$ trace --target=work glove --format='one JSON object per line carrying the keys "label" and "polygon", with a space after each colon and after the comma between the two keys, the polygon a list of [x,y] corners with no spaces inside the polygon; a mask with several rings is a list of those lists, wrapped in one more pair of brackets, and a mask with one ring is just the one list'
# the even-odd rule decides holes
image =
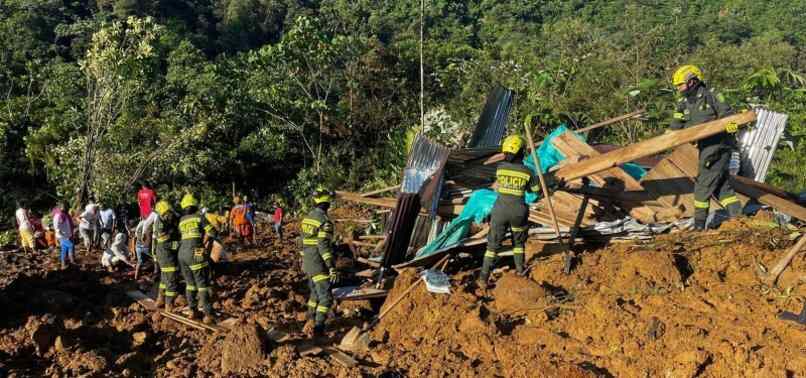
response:
{"label": "work glove", "polygon": [[548,172],[543,175],[547,189],[552,192],[562,188],[565,186],[564,180],[555,176],[553,172]]}
{"label": "work glove", "polygon": [[339,274],[335,268],[330,268],[329,271],[329,279],[332,284],[334,284],[338,283],[340,279]]}
{"label": "work glove", "polygon": [[725,127],[725,131],[730,134],[734,134],[735,133],[738,131],[738,124],[735,122],[729,122]]}

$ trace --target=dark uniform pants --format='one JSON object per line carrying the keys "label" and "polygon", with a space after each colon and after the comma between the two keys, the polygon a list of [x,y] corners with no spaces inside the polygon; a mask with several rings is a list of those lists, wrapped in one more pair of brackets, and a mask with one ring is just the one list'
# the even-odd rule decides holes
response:
{"label": "dark uniform pants", "polygon": [[192,310],[196,310],[196,299],[198,296],[199,306],[205,314],[212,314],[212,304],[210,300],[211,290],[209,268],[209,264],[205,257],[204,248],[200,246],[195,248],[191,247],[187,247],[183,245],[179,251],[178,258],[180,265],[182,274],[186,282],[186,296],[189,306]]}
{"label": "dark uniform pants", "polygon": [[168,245],[161,244],[157,246],[156,255],[160,270],[160,277],[158,291],[159,292],[164,294],[166,303],[172,303],[178,292],[178,279],[177,274],[179,265],[177,255],[175,251],[170,249]]}
{"label": "dark uniform pants", "polygon": [[726,208],[730,216],[734,217],[741,214],[741,205],[729,181],[727,169],[730,158],[730,149],[720,146],[714,146],[700,151],[698,176],[695,181],[694,195],[695,217],[695,227],[701,229],[705,227],[710,205],[710,199],[712,195],[717,196],[722,206]]}
{"label": "dark uniform pants", "polygon": [[484,256],[481,277],[484,280],[488,279],[490,271],[494,268],[496,258],[498,253],[502,252],[502,242],[508,230],[512,233],[513,254],[517,271],[522,272],[524,263],[525,244],[528,237],[528,209],[524,203],[506,202],[498,200],[495,204],[491,213],[491,220],[490,231],[488,235],[488,246]]}
{"label": "dark uniform pants", "polygon": [[330,309],[333,302],[329,277],[327,274],[320,273],[312,276],[308,274],[308,284],[310,291],[310,297],[307,304],[308,308],[308,317],[314,319],[317,326],[323,326],[325,322],[326,316]]}

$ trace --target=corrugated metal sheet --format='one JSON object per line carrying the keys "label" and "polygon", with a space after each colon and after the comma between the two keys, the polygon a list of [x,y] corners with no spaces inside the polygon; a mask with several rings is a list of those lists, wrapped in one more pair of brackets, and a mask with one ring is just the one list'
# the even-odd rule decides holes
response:
{"label": "corrugated metal sheet", "polygon": [[754,127],[741,132],[737,138],[740,148],[742,160],[740,175],[753,179],[759,182],[764,182],[767,174],[768,169],[776,149],[778,143],[785,129],[788,115],[771,111],[763,108],[756,108],[757,119]]}
{"label": "corrugated metal sheet", "polygon": [[407,165],[405,169],[401,186],[402,193],[418,193],[425,182],[435,173],[443,167],[448,158],[449,150],[445,147],[431,141],[426,137],[421,134],[418,134],[413,144]]}
{"label": "corrugated metal sheet", "polygon": [[383,262],[382,266],[387,269],[396,264],[403,262],[407,253],[412,234],[421,208],[419,195],[415,193],[399,193],[397,204],[393,212],[392,221],[390,228],[387,233],[387,238],[384,247]]}
{"label": "corrugated metal sheet", "polygon": [[499,146],[506,131],[507,121],[512,105],[513,91],[500,85],[497,85],[488,95],[486,103],[481,114],[475,130],[469,144],[470,148],[485,147],[495,147]]}

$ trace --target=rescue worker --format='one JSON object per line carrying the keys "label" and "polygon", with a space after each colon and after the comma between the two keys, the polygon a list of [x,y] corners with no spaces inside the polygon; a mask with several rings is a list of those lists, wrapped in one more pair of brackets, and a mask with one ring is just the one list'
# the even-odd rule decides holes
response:
{"label": "rescue worker", "polygon": [[178,225],[178,216],[174,211],[171,205],[167,201],[163,200],[156,204],[155,209],[157,216],[152,227],[153,231],[152,242],[152,256],[155,256],[160,270],[158,290],[158,295],[156,303],[157,307],[164,307],[166,312],[171,312],[173,307],[173,302],[178,292],[178,278],[176,275],[178,271],[178,265],[177,250],[179,246],[180,235]]}
{"label": "rescue worker", "polygon": [[524,274],[525,246],[528,235],[528,208],[524,201],[525,190],[539,192],[540,188],[539,179],[522,163],[524,156],[524,141],[519,135],[510,135],[503,141],[502,148],[505,158],[497,165],[495,189],[498,195],[490,215],[490,230],[488,236],[488,246],[484,256],[482,268],[479,278],[479,287],[486,287],[490,272],[494,267],[497,254],[502,252],[502,242],[507,232],[511,230],[513,249],[513,253],[516,269],[519,274]]}
{"label": "rescue worker", "polygon": [[315,207],[306,215],[301,224],[301,233],[303,249],[300,254],[302,259],[302,268],[307,277],[310,293],[310,297],[307,304],[308,308],[308,317],[315,322],[314,331],[314,337],[324,334],[325,319],[333,303],[330,285],[338,280],[338,276],[334,263],[332,244],[333,240],[334,226],[328,217],[327,212],[335,194],[331,191],[320,186],[313,194]]}
{"label": "rescue worker", "polygon": [[203,241],[206,235],[209,240],[217,240],[218,236],[215,231],[198,212],[198,202],[192,194],[186,194],[182,199],[180,205],[184,214],[179,221],[179,228],[181,239],[178,256],[181,271],[186,283],[186,298],[191,311],[191,319],[198,318],[198,309],[195,301],[198,297],[198,305],[204,316],[202,321],[206,324],[213,324],[213,319],[209,265],[209,250]]}
{"label": "rescue worker", "polygon": [[[741,205],[730,183],[727,171],[731,153],[736,148],[735,134],[739,126],[732,121],[726,127],[725,132],[700,140],[697,145],[699,152],[698,175],[695,182],[694,195],[694,230],[705,230],[711,196],[716,194],[722,206],[726,208],[730,217],[741,215]],[[733,114],[731,107],[725,103],[722,96],[714,93],[704,82],[702,71],[693,65],[683,65],[673,75],[672,82],[681,96],[677,104],[670,128],[676,130],[694,126]]]}

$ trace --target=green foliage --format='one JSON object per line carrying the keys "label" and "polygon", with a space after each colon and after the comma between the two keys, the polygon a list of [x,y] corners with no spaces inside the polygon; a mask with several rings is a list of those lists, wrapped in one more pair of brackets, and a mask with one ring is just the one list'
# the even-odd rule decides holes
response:
{"label": "green foliage", "polygon": [[[81,181],[90,181],[89,192],[112,202],[133,201],[134,181],[147,178],[174,201],[187,189],[198,193],[215,205],[227,203],[232,184],[265,199],[277,194],[303,205],[314,185],[321,182],[344,189],[379,188],[398,181],[406,156],[406,141],[421,128],[419,112],[419,3],[372,0],[312,2],[284,0],[159,1],[149,0],[111,0],[76,2],[11,0],[0,3],[0,183],[0,208],[9,209],[15,197],[32,197],[46,205],[56,199],[72,199]],[[768,181],[794,191],[806,190],[806,178],[801,163],[806,157],[806,27],[802,20],[806,3],[786,0],[756,1],[749,0],[640,2],[626,1],[493,0],[427,1],[424,50],[426,135],[449,146],[462,146],[477,122],[486,94],[498,82],[517,92],[510,124],[518,128],[527,114],[534,114],[540,135],[562,123],[584,125],[641,108],[647,109],[648,119],[630,121],[589,134],[592,141],[626,144],[660,133],[667,126],[675,98],[668,77],[679,64],[692,63],[703,67],[708,84],[722,93],[736,110],[759,104],[790,115],[786,141],[778,148]],[[84,159],[90,146],[95,148],[90,171]]]}

